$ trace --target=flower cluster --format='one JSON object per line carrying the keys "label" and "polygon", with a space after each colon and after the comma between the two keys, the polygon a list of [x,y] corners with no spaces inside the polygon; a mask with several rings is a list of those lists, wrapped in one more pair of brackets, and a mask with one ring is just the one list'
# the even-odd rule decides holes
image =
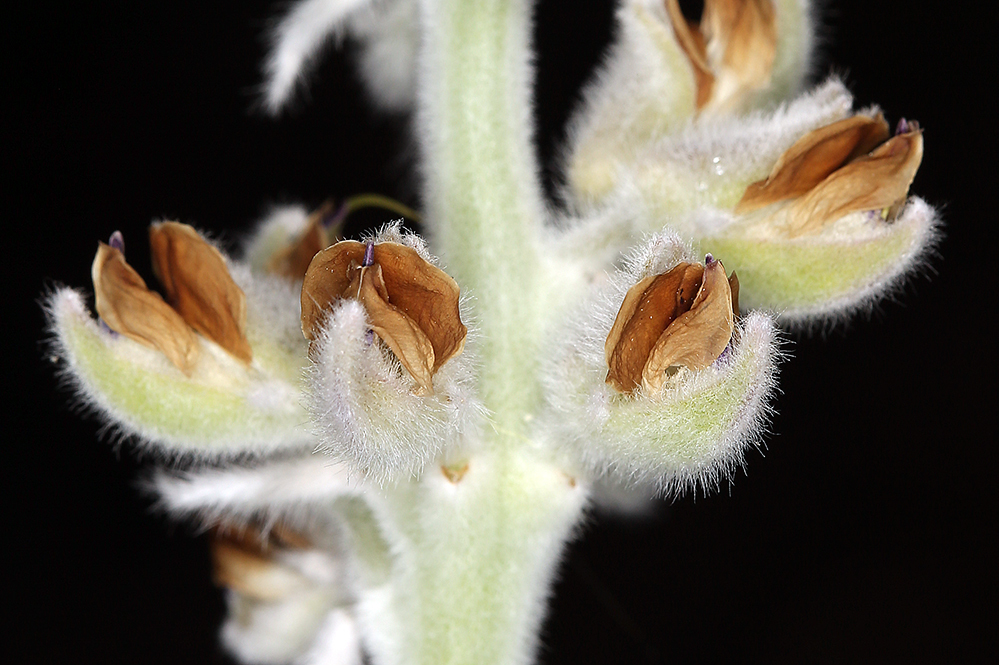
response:
{"label": "flower cluster", "polygon": [[572,122],[565,151],[563,207],[545,204],[530,141],[530,1],[300,0],[277,26],[268,70],[267,106],[278,111],[330,32],[344,30],[356,39],[362,76],[374,100],[386,109],[415,111],[425,185],[423,226],[434,246],[394,221],[359,241],[338,238],[344,216],[366,196],[309,212],[297,207],[277,209],[248,237],[236,261],[188,225],[160,221],[149,232],[160,296],[125,261],[122,234],[99,246],[92,271],[97,321],[73,289],[58,289],[48,302],[54,346],[82,400],[142,446],[191,461],[185,471],[161,471],[155,489],[173,515],[195,516],[210,527],[217,582],[228,589],[227,647],[245,662],[526,663],[533,658],[544,600],[561,551],[589,502],[713,489],[733,474],[765,429],[780,351],[778,325],[810,325],[840,318],[880,297],[917,264],[935,239],[936,213],[908,192],[921,161],[923,135],[918,123],[901,120],[893,136],[877,108],[855,111],[844,85],[833,78],[803,94],[813,33],[808,0],[707,0],[699,21],[685,19],[676,0],[620,0],[617,37]]}

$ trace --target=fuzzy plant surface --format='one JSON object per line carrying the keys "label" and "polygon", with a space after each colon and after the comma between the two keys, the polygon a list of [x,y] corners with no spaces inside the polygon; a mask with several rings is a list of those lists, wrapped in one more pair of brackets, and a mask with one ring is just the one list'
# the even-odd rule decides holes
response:
{"label": "fuzzy plant surface", "polygon": [[220,634],[228,651],[245,663],[522,665],[535,661],[546,603],[561,555],[590,507],[603,503],[626,511],[636,500],[713,490],[730,478],[764,434],[781,358],[780,329],[825,326],[871,306],[917,267],[935,241],[938,217],[908,190],[923,155],[920,125],[900,118],[893,129],[876,107],[854,110],[851,94],[835,77],[806,89],[815,37],[809,0],[707,0],[699,21],[684,16],[677,0],[620,0],[612,45],[570,123],[558,203],[546,200],[532,138],[532,1],[526,0],[300,0],[275,24],[263,104],[280,113],[331,35],[350,35],[358,49],[358,71],[378,107],[414,116],[422,187],[421,238],[394,222],[357,241],[336,238],[338,224],[353,206],[375,204],[415,217],[383,197],[362,197],[314,211],[292,206],[276,210],[256,227],[234,258],[188,224],[162,220],[149,227],[156,291],[126,262],[125,239],[117,231],[99,246],[92,273],[96,318],[82,290],[57,288],[46,299],[53,344],[78,399],[118,432],[163,461],[154,489],[170,513],[210,528],[216,581],[226,589],[229,614]]}

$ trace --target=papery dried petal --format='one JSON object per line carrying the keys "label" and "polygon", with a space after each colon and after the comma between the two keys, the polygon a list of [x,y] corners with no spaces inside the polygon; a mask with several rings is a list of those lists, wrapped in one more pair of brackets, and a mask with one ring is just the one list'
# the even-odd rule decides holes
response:
{"label": "papery dried petal", "polygon": [[423,259],[415,250],[397,243],[379,243],[374,246],[374,261],[382,267],[386,287],[390,295],[390,303],[415,321],[417,325],[427,336],[433,346],[435,357],[433,368],[434,373],[449,359],[459,354],[463,350],[467,329],[461,322],[459,312],[459,288],[456,282],[443,271]]}
{"label": "papery dried petal", "polygon": [[421,394],[432,394],[432,379],[435,357],[434,349],[430,341],[415,321],[389,302],[381,264],[376,263],[372,266],[359,268],[360,279],[357,298],[364,306],[371,324],[371,328],[392,351],[418,384]]}
{"label": "papery dried petal", "polygon": [[650,355],[664,331],[680,316],[690,309],[700,286],[704,270],[702,266],[683,262],[664,274],[646,277],[629,289],[605,343],[605,352],[609,369],[606,382],[621,392],[631,392],[641,384],[643,371]]}
{"label": "papery dried petal", "polygon": [[666,9],[677,40],[686,55],[694,73],[696,88],[696,107],[698,111],[710,107],[725,109],[737,104],[745,94],[768,84],[776,54],[777,33],[775,8],[771,0],[705,0],[703,15],[699,24],[689,23],[683,15],[678,0],[666,0]]}
{"label": "papery dried petal", "polygon": [[162,283],[170,303],[190,326],[248,364],[252,359],[252,351],[245,334],[246,324],[246,296],[232,279],[221,253],[205,240],[189,225],[172,222],[152,224],[149,231],[154,272]]}
{"label": "papery dried petal", "polygon": [[703,108],[710,100],[715,77],[707,58],[707,49],[704,37],[700,30],[698,25],[688,22],[682,13],[678,0],[666,0],[666,9],[672,25],[677,41],[687,57],[694,73],[696,89],[695,105],[697,109]]}
{"label": "papery dried petal", "polygon": [[[429,377],[448,360],[462,351],[467,330],[460,320],[458,308],[459,288],[451,277],[425,260],[412,248],[396,243],[387,242],[375,244],[371,251],[372,267],[365,266],[366,244],[354,241],[342,241],[316,255],[305,276],[302,294],[302,330],[307,339],[314,340],[324,313],[335,300],[342,298],[356,298],[364,302],[375,331],[392,349],[424,390],[430,390]],[[418,331],[420,335],[406,333],[407,329]],[[405,316],[405,325],[395,314]],[[421,368],[425,363],[429,375]],[[360,275],[370,273],[366,280]],[[430,346],[424,349],[424,339]]]}
{"label": "papery dried petal", "polygon": [[712,92],[711,104],[720,108],[725,108],[745,94],[768,85],[776,53],[777,36],[775,7],[771,0],[706,0],[700,28],[705,37],[707,58],[715,73],[716,79]]}
{"label": "papery dried petal", "polygon": [[326,228],[325,221],[336,211],[333,200],[326,202],[315,211],[309,215],[305,228],[294,243],[276,252],[271,258],[266,268],[269,272],[297,280],[303,278],[313,258],[317,253],[330,245],[330,239],[335,234]]}
{"label": "papery dried petal", "polygon": [[102,320],[114,331],[142,344],[158,349],[177,367],[186,373],[190,373],[199,356],[199,345],[193,332],[177,312],[166,303],[159,294],[149,290],[140,275],[126,263],[121,250],[100,242],[92,267],[92,273],[97,311]]}
{"label": "papery dried petal", "polygon": [[308,587],[308,581],[297,572],[276,562],[273,557],[273,550],[281,545],[270,542],[254,529],[248,528],[239,532],[214,532],[210,540],[210,548],[213,567],[213,577],[216,585],[231,589],[249,598],[262,601],[273,601],[281,599],[294,592]]}
{"label": "papery dried petal", "polygon": [[736,273],[734,270],[728,279],[731,295],[732,307],[732,311],[735,318],[740,317],[739,298],[740,284]]}
{"label": "papery dried petal", "polygon": [[652,350],[642,372],[642,388],[648,392],[658,391],[667,380],[667,370],[673,367],[685,367],[691,370],[703,369],[711,365],[721,354],[731,339],[734,329],[731,289],[720,261],[710,261],[704,270],[702,283],[689,310],[678,317],[666,328]]}
{"label": "papery dried petal", "polygon": [[875,117],[857,115],[833,123],[810,132],[797,141],[779,157],[767,178],[749,185],[734,211],[738,214],[749,212],[782,200],[799,197],[805,194],[842,166],[868,153],[890,137],[888,124],[880,113]]}
{"label": "papery dried petal", "polygon": [[892,209],[906,198],[909,188],[921,162],[923,150],[922,134],[917,125],[915,130],[893,137],[866,156],[856,159],[833,173],[807,194],[792,203],[788,213],[791,224],[788,234],[793,237],[821,230],[829,223],[856,211]]}

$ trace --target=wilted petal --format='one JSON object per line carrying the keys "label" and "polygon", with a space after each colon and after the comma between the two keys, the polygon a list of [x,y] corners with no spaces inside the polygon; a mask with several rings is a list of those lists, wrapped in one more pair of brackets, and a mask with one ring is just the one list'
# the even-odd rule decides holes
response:
{"label": "wilted petal", "polygon": [[777,37],[775,8],[771,0],[705,0],[702,19],[699,24],[689,23],[683,16],[678,0],[666,0],[666,8],[677,40],[687,57],[693,70],[697,89],[696,106],[699,111],[709,108],[724,110],[737,105],[748,92],[765,87],[769,82],[776,54]]}
{"label": "wilted petal", "polygon": [[325,223],[335,211],[334,201],[328,201],[310,214],[305,228],[293,243],[275,252],[268,263],[267,270],[272,273],[281,275],[297,280],[303,278],[314,256],[320,251],[329,246],[332,233],[326,227]]}
{"label": "wilted petal", "polygon": [[397,243],[387,242],[375,244],[371,251],[370,266],[365,259],[367,245],[354,241],[342,241],[316,255],[305,276],[302,293],[302,330],[307,339],[314,340],[323,317],[335,301],[342,298],[360,299],[364,303],[376,333],[395,353],[423,390],[430,390],[429,378],[449,359],[462,351],[467,330],[460,320],[458,308],[459,288],[451,277],[425,260],[412,248]]}
{"label": "wilted petal", "polygon": [[707,56],[715,72],[716,77],[711,96],[710,105],[717,108],[725,108],[733,103],[737,104],[745,94],[765,86],[769,83],[776,52],[777,36],[774,3],[770,0],[705,0],[701,27],[707,46]]}
{"label": "wilted petal", "polygon": [[921,163],[923,150],[922,131],[913,123],[913,131],[893,137],[866,156],[856,159],[833,173],[803,197],[793,202],[789,211],[791,223],[789,235],[793,237],[820,230],[829,223],[856,211],[875,210],[891,210],[906,199],[910,185]]}
{"label": "wilted petal", "polygon": [[190,326],[218,344],[236,357],[248,363],[252,360],[252,351],[246,336],[246,300],[243,291],[235,284],[219,251],[206,241],[189,225],[172,222],[163,222],[150,225],[150,240],[154,272],[161,281],[170,303]]}
{"label": "wilted petal", "polygon": [[290,534],[291,540],[282,539],[280,534],[269,540],[265,538],[255,529],[248,527],[237,533],[213,533],[211,540],[211,552],[214,582],[219,586],[229,588],[249,598],[264,601],[274,601],[286,598],[290,594],[310,588],[313,584],[296,570],[280,564],[274,560],[273,550],[283,547],[301,548],[308,546],[308,541],[284,528],[280,532]]}
{"label": "wilted petal", "polygon": [[166,304],[158,293],[150,291],[141,277],[128,265],[119,249],[100,243],[92,268],[97,313],[112,330],[143,344],[158,349],[177,367],[186,373],[190,373],[198,358],[199,348],[197,340],[191,329],[176,311]]}
{"label": "wilted petal", "polygon": [[701,284],[704,270],[702,266],[683,262],[665,274],[649,276],[634,285],[628,292],[605,343],[605,352],[609,369],[606,381],[620,392],[631,392],[642,384],[643,373],[650,356],[664,332],[675,320],[689,310],[695,301],[695,296]]}
{"label": "wilted petal", "polygon": [[710,100],[715,78],[711,67],[707,59],[707,49],[704,36],[700,31],[698,25],[689,23],[682,13],[678,0],[666,0],[666,7],[677,41],[687,57],[693,70],[697,92],[696,97],[696,109],[702,109]]}
{"label": "wilted petal", "polygon": [[642,372],[642,387],[647,391],[657,392],[666,380],[668,369],[679,366],[694,370],[704,369],[712,364],[721,354],[731,339],[734,328],[732,292],[723,267],[720,261],[709,261],[703,272],[703,280],[692,305],[669,325],[657,341]]}
{"label": "wilted petal", "polygon": [[889,138],[890,134],[888,125],[880,113],[874,117],[859,115],[847,118],[812,131],[797,141],[780,156],[767,178],[749,185],[734,211],[738,214],[749,212],[779,201],[804,195],[838,169],[849,162],[868,153]]}
{"label": "wilted petal", "polygon": [[363,267],[358,270],[360,274],[357,298],[364,306],[371,324],[371,328],[393,352],[401,363],[417,382],[421,393],[428,394],[432,393],[432,376],[435,365],[435,353],[431,342],[413,319],[388,302],[388,292],[385,285],[382,266],[377,263],[369,267]]}

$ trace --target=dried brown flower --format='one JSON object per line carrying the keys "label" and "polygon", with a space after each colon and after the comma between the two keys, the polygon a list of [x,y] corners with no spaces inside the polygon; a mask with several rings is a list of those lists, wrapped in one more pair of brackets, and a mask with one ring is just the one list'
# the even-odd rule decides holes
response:
{"label": "dried brown flower", "polygon": [[628,290],[605,344],[605,352],[609,369],[606,382],[620,392],[631,393],[640,386],[647,392],[655,392],[663,386],[670,374],[680,367],[696,370],[708,367],[719,357],[731,339],[734,329],[734,313],[733,291],[738,292],[738,279],[727,279],[721,262],[712,260],[709,255],[707,266],[682,262],[667,273],[646,277]]}
{"label": "dried brown flower", "polygon": [[248,364],[252,359],[252,351],[245,334],[246,322],[246,296],[232,279],[222,254],[188,225],[175,222],[164,222],[151,225],[149,230],[154,272],[163,286],[170,304],[190,326]]}
{"label": "dried brown flower", "polygon": [[288,592],[307,587],[308,583],[299,573],[282,565],[275,560],[275,553],[282,550],[307,548],[311,545],[305,537],[280,525],[275,525],[267,536],[253,526],[246,526],[237,531],[221,531],[217,529],[211,533],[210,548],[213,567],[213,579],[218,586],[235,590],[242,595],[255,600],[270,601],[282,599]]}
{"label": "dried brown flower", "polygon": [[333,200],[329,200],[309,215],[305,228],[294,242],[274,253],[267,265],[268,272],[284,276],[296,280],[303,279],[310,262],[317,253],[329,246],[336,234],[334,230],[326,228],[325,222],[336,210]]}
{"label": "dried brown flower", "polygon": [[882,211],[886,219],[892,219],[892,214],[906,198],[909,188],[922,159],[922,133],[918,123],[901,121],[897,135],[890,138],[887,124],[879,113],[876,117],[854,116],[810,132],[795,143],[780,157],[767,178],[749,185],[735,209],[736,214],[747,213],[777,203],[786,202],[786,235],[793,237],[820,231],[828,224],[852,212],[869,210]]}
{"label": "dried brown flower", "polygon": [[698,112],[708,108],[727,109],[738,104],[748,93],[764,87],[769,83],[776,52],[777,39],[774,3],[770,0],[705,0],[702,17],[699,23],[688,22],[682,13],[678,0],[666,0],[666,9],[678,41],[693,69],[697,91],[696,106]]}
{"label": "dried brown flower", "polygon": [[307,339],[314,340],[324,314],[332,303],[341,298],[357,299],[365,306],[372,329],[396,356],[416,381],[420,391],[428,394],[432,392],[432,375],[448,360],[462,352],[467,331],[460,319],[458,308],[459,288],[451,277],[425,260],[412,248],[389,242],[367,245],[354,241],[342,241],[317,254],[308,268],[302,289],[302,330]]}
{"label": "dried brown flower", "polygon": [[199,356],[199,345],[193,332],[178,313],[165,302],[159,294],[148,289],[143,279],[125,260],[121,250],[100,242],[92,267],[92,272],[97,312],[106,325],[116,332],[147,346],[158,349],[177,367],[187,374],[191,372]]}

